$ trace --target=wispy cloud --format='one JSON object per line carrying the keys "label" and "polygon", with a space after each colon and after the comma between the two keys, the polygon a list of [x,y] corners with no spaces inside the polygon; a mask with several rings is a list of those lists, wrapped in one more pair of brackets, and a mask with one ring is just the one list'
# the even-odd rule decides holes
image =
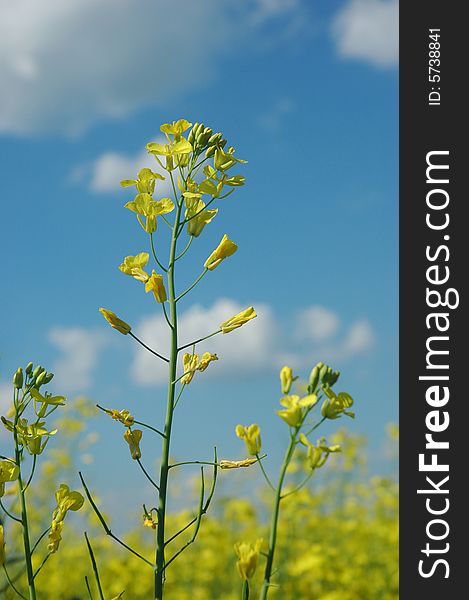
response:
{"label": "wispy cloud", "polygon": [[178,97],[216,77],[223,57],[237,51],[241,43],[256,44],[259,38],[269,37],[269,28],[263,26],[266,22],[278,21],[280,31],[287,30],[297,18],[299,0],[257,0],[250,3],[240,3],[233,0],[199,0],[195,3],[184,0],[53,0],[23,0],[19,2],[3,3],[0,25],[0,86],[9,93],[0,94],[0,132],[25,134],[56,133],[76,134],[101,119],[118,119],[145,107],[160,106],[171,98]]}
{"label": "wispy cloud", "polygon": [[[339,315],[324,307],[318,306],[308,307],[296,315],[297,328],[282,329],[281,321],[269,305],[262,303],[255,303],[258,318],[227,335],[221,334],[202,343],[197,348],[197,352],[210,351],[218,354],[220,360],[212,364],[203,377],[237,377],[256,374],[278,368],[287,363],[297,369],[310,367],[312,363],[319,360],[346,361],[369,350],[375,342],[375,336],[370,323],[364,318],[343,326]],[[180,316],[179,329],[184,335],[183,344],[196,340],[217,329],[221,322],[245,308],[233,300],[219,299],[212,306],[206,307],[195,305]],[[132,376],[136,383],[144,386],[165,383],[167,376],[166,366],[146,351],[136,347],[131,369]],[[168,329],[163,317],[153,316],[142,320],[134,330],[141,339],[156,351],[163,351],[169,344]]]}
{"label": "wispy cloud", "polygon": [[[140,169],[147,167],[167,177],[152,155],[151,156],[144,150],[134,154],[122,153],[111,151],[106,152],[100,155],[91,163],[79,165],[72,171],[69,178],[72,183],[76,183],[89,182],[89,186],[90,190],[96,193],[114,193],[120,189],[120,181],[123,179],[131,179],[135,177]],[[158,194],[161,196],[167,194],[171,188],[168,179],[158,182]],[[154,141],[160,143],[164,143],[164,138],[161,136],[156,136],[149,141]]]}
{"label": "wispy cloud", "polygon": [[398,0],[350,0],[335,17],[332,27],[332,32],[337,48],[338,53],[345,58],[362,60],[381,68],[387,68],[396,66],[398,61],[398,15],[399,9]]}
{"label": "wispy cloud", "polygon": [[280,98],[270,107],[266,107],[263,113],[258,117],[259,124],[265,129],[273,132],[277,132],[281,128],[282,122],[289,114],[291,114],[295,107],[293,101],[289,98]]}
{"label": "wispy cloud", "polygon": [[66,393],[81,392],[89,388],[93,382],[93,375],[96,369],[100,352],[109,342],[108,336],[100,331],[90,330],[80,327],[55,327],[49,331],[48,340],[62,353],[53,365],[52,370],[55,374],[54,383],[60,390]]}
{"label": "wispy cloud", "polygon": [[[265,304],[256,304],[256,310],[262,317],[253,320],[243,327],[229,334],[221,334],[202,343],[197,351],[210,351],[218,354],[220,360],[209,367],[206,373],[210,376],[221,376],[228,372],[245,374],[259,371],[270,365],[272,360],[269,349],[277,346],[276,329],[271,309]],[[179,322],[179,330],[184,333],[181,345],[200,338],[218,329],[219,324],[246,308],[235,301],[220,298],[212,306],[205,308],[199,305],[194,305],[181,315]],[[166,366],[144,350],[137,347],[132,367],[132,375],[137,382],[143,385],[166,382],[167,372]],[[163,317],[155,316],[143,319],[135,330],[137,336],[141,337],[148,345],[156,350],[168,347],[169,341],[168,328]]]}

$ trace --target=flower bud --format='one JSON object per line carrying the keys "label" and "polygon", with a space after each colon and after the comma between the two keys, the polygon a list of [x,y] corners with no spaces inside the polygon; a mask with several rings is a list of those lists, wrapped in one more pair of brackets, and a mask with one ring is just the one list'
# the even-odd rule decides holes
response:
{"label": "flower bud", "polygon": [[50,373],[46,373],[43,383],[46,384],[47,384],[53,379],[54,375],[54,373],[48,372]]}
{"label": "flower bud", "polygon": [[47,372],[44,370],[43,370],[36,379],[35,384],[36,387],[38,388],[45,383],[46,383]]}
{"label": "flower bud", "polygon": [[16,389],[21,389],[23,385],[24,379],[23,372],[22,368],[18,368],[15,373],[13,377],[13,384]]}
{"label": "flower bud", "polygon": [[322,363],[318,363],[312,370],[309,377],[309,381],[308,390],[310,393],[314,393],[316,390],[320,380],[320,365],[322,365]]}
{"label": "flower bud", "polygon": [[206,158],[210,158],[215,155],[216,146],[209,146],[206,151]]}
{"label": "flower bud", "polygon": [[284,395],[288,394],[291,388],[293,380],[293,373],[291,367],[285,366],[280,371],[281,390]]}
{"label": "flower bud", "polygon": [[30,376],[33,370],[33,363],[31,362],[29,362],[25,369],[25,371],[26,375]]}
{"label": "flower bud", "polygon": [[211,146],[217,144],[222,138],[222,133],[220,132],[213,134],[208,141],[208,145]]}
{"label": "flower bud", "polygon": [[39,365],[33,370],[32,374],[32,378],[35,379],[45,370],[42,366]]}

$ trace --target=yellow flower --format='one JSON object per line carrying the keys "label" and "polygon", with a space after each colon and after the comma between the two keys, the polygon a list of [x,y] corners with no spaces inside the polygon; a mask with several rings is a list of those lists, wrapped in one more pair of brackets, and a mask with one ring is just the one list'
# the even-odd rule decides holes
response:
{"label": "yellow flower", "polygon": [[5,545],[4,532],[4,528],[2,524],[0,524],[0,566],[3,566],[5,563]]}
{"label": "yellow flower", "polygon": [[117,317],[115,313],[109,310],[102,308],[98,309],[104,317],[112,327],[118,331],[123,334],[128,334],[131,330],[131,326]]}
{"label": "yellow flower", "polygon": [[227,320],[220,324],[220,328],[223,334],[228,333],[235,329],[240,327],[246,323],[250,320],[256,317],[257,315],[253,307],[249,307]]}
{"label": "yellow flower", "polygon": [[124,434],[124,440],[128,443],[132,459],[136,460],[141,458],[141,451],[139,446],[142,436],[142,431],[138,429],[130,430],[132,429],[127,429]]}
{"label": "yellow flower", "polygon": [[164,145],[152,142],[153,143],[148,143],[146,147],[148,152],[157,156],[166,156],[166,170],[171,171],[178,166],[187,166],[189,155],[193,149],[189,141],[184,138],[179,134],[174,135],[174,141]]}
{"label": "yellow flower", "polygon": [[212,270],[216,268],[224,259],[234,254],[238,248],[236,244],[230,240],[226,234],[225,234],[222,239],[218,246],[207,259],[204,264],[205,268]]}
{"label": "yellow flower", "polygon": [[63,522],[68,511],[77,511],[81,509],[84,503],[84,497],[77,491],[70,491],[70,487],[65,484],[61,484],[55,495],[56,496],[57,506],[53,513],[51,529],[49,533],[49,541],[48,548],[49,552],[54,553],[56,552],[62,539],[61,535],[63,527]]}
{"label": "yellow flower", "polygon": [[318,441],[316,446],[309,441],[304,434],[300,434],[299,439],[300,443],[307,447],[307,456],[311,469],[321,468],[325,463],[330,453],[340,452],[341,450],[339,445],[328,446],[324,438],[322,438]]}
{"label": "yellow flower", "polygon": [[261,447],[261,443],[260,428],[256,423],[246,427],[239,424],[237,425],[235,430],[237,437],[244,440],[249,454],[254,455],[254,456],[260,453]]}
{"label": "yellow flower", "polygon": [[28,425],[27,419],[19,419],[16,425],[2,416],[1,419],[6,429],[12,432],[17,431],[18,442],[27,449],[30,454],[35,455],[41,454],[47,444],[49,436],[55,435],[57,433],[57,429],[49,432],[43,426],[45,425],[45,421],[37,421],[31,425]]}
{"label": "yellow flower", "polygon": [[134,422],[134,418],[129,411],[124,409],[120,411],[113,409],[106,409],[106,413],[110,415],[113,419],[118,421],[125,425],[126,427],[130,427]]}
{"label": "yellow flower", "polygon": [[139,171],[137,180],[121,180],[121,187],[127,187],[135,185],[138,192],[143,193],[153,194],[156,180],[163,180],[166,178],[160,174],[154,172],[148,168],[144,168]]}
{"label": "yellow flower", "polygon": [[228,460],[220,460],[219,465],[221,469],[234,469],[248,467],[257,462],[257,459],[245,459],[236,461]]}
{"label": "yellow flower", "polygon": [[340,392],[337,396],[330,387],[323,390],[328,397],[327,397],[322,406],[321,411],[322,416],[328,419],[334,420],[338,418],[343,414],[344,414],[354,419],[356,413],[346,410],[352,406],[354,402],[352,397],[347,392]]}
{"label": "yellow flower", "polygon": [[293,378],[293,373],[291,368],[285,365],[280,372],[281,390],[283,394],[288,394],[291,388],[292,383],[294,379]]}
{"label": "yellow flower", "polygon": [[237,565],[238,573],[243,580],[248,580],[253,576],[256,570],[258,560],[263,540],[259,538],[254,544],[243,542],[235,544],[235,552],[238,558]]}
{"label": "yellow flower", "polygon": [[148,280],[145,285],[145,291],[147,292],[152,291],[157,302],[162,303],[166,302],[167,296],[162,275],[158,274],[153,270],[151,276]]}
{"label": "yellow flower", "polygon": [[149,258],[149,254],[145,252],[142,252],[134,256],[125,256],[123,263],[119,266],[119,270],[125,274],[129,275],[144,283],[148,282],[149,276],[143,269],[148,262]]}
{"label": "yellow flower", "polygon": [[[141,226],[148,233],[153,233],[157,227],[157,216],[169,213],[174,209],[174,203],[168,198],[163,198],[158,201],[153,200],[152,196],[147,193],[141,193],[136,196],[134,200],[127,203],[123,206],[128,209],[136,213]],[[141,219],[142,215],[146,220],[144,225]]]}
{"label": "yellow flower", "polygon": [[188,385],[192,380],[197,369],[198,368],[199,358],[198,354],[193,354],[185,353],[183,356],[183,366],[185,375],[181,379],[181,383]]}
{"label": "yellow flower", "polygon": [[186,130],[192,126],[192,123],[191,123],[185,119],[178,119],[180,120],[174,121],[170,124],[167,123],[160,126],[160,131],[168,136],[172,134],[176,138],[186,131]]}
{"label": "yellow flower", "polygon": [[48,545],[48,549],[50,553],[55,553],[58,549],[60,542],[62,539],[61,535],[63,527],[63,521],[56,521],[52,521],[51,529],[48,536],[49,541]]}
{"label": "yellow flower", "polygon": [[293,395],[285,396],[280,400],[280,404],[285,407],[285,409],[277,410],[277,414],[289,425],[293,427],[299,427],[302,423],[307,412],[302,409],[307,409],[313,406],[317,403],[318,399],[314,393],[301,398],[297,395]]}
{"label": "yellow flower", "polygon": [[71,491],[68,485],[64,484],[61,484],[55,495],[56,496],[57,506],[55,520],[63,520],[68,510],[77,511],[84,505],[84,498],[80,492],[76,491]]}
{"label": "yellow flower", "polygon": [[156,529],[157,523],[158,523],[157,516],[153,516],[151,512],[149,513],[145,511],[143,515],[143,525],[146,527],[153,528],[151,529]]}
{"label": "yellow flower", "polygon": [[0,463],[0,498],[4,496],[5,490],[5,483],[14,481],[18,479],[19,471],[19,467],[13,462],[9,460],[2,460]]}
{"label": "yellow flower", "polygon": [[185,197],[185,204],[186,206],[185,219],[189,219],[187,226],[188,234],[197,237],[201,234],[205,226],[213,220],[219,209],[208,210],[204,210],[206,204],[199,198],[200,194],[193,194],[197,197],[187,197],[190,192],[186,192],[183,194]]}
{"label": "yellow flower", "polygon": [[210,363],[210,362],[217,361],[219,357],[215,354],[211,354],[210,352],[206,352],[201,356],[200,360],[197,365],[197,370],[202,372],[206,370],[206,369]]}
{"label": "yellow flower", "polygon": [[244,160],[235,158],[233,154],[234,150],[232,147],[226,154],[222,148],[216,148],[214,156],[214,164],[215,168],[221,171],[225,171],[229,169],[233,166],[238,163],[245,163],[248,161]]}
{"label": "yellow flower", "polygon": [[37,416],[40,418],[44,417],[48,406],[57,406],[65,404],[65,396],[55,396],[47,395],[43,396],[36,388],[31,388],[30,393],[35,403],[37,402],[41,403],[41,407],[36,412]]}

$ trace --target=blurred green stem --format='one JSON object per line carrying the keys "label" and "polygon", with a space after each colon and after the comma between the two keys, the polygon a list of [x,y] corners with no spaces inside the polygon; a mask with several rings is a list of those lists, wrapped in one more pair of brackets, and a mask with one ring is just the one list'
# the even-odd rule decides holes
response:
{"label": "blurred green stem", "polygon": [[290,433],[290,442],[282,464],[278,484],[276,489],[272,513],[268,551],[263,583],[260,595],[260,600],[266,600],[268,594],[272,572],[277,536],[277,532],[283,485],[286,473],[295,450],[297,434],[299,430],[299,427],[295,429],[294,433]]}

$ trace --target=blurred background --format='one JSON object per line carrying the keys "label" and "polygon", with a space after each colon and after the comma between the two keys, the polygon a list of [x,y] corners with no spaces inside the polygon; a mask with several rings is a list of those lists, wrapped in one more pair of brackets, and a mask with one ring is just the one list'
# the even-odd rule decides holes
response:
{"label": "blurred background", "polygon": [[[131,213],[122,207],[133,195],[119,186],[120,179],[133,178],[141,167],[156,165],[145,151],[145,143],[160,139],[159,124],[183,118],[219,129],[248,164],[238,169],[248,180],[219,206],[220,212],[180,263],[180,289],[184,289],[199,273],[201,264],[226,232],[240,250],[209,275],[181,305],[181,330],[203,335],[246,306],[254,305],[260,317],[243,328],[206,346],[221,358],[186,389],[175,419],[174,455],[181,459],[210,460],[215,443],[222,458],[244,457],[243,443],[234,436],[234,425],[259,422],[270,468],[276,470],[288,431],[275,413],[280,395],[278,369],[287,363],[305,380],[316,361],[326,361],[343,373],[337,388],[349,391],[355,399],[356,420],[346,422],[351,431],[368,436],[370,467],[376,473],[391,469],[384,440],[386,423],[397,420],[397,58],[397,2],[393,0],[253,0],[249,1],[115,0],[22,0],[12,3],[0,0],[0,163],[2,187],[1,252],[3,259],[0,324],[0,407],[3,414],[11,402],[11,374],[31,360],[56,373],[49,390],[67,395],[71,411],[80,396],[107,407],[128,409],[138,418],[162,426],[166,383],[158,364],[129,338],[109,329],[97,310],[104,305],[128,321],[143,340],[163,351],[161,308],[118,268],[124,256],[147,250],[145,235]],[[92,484],[98,484],[110,513],[133,507],[136,487],[147,485],[130,462],[120,427],[101,413],[83,420],[80,443],[73,442],[73,459]],[[144,456],[158,456],[159,442],[143,438]],[[58,450],[69,442],[58,434],[49,445]],[[6,433],[0,432],[0,452],[8,454]],[[334,421],[322,430],[326,435],[342,424]],[[192,486],[192,475],[180,483]]]}

